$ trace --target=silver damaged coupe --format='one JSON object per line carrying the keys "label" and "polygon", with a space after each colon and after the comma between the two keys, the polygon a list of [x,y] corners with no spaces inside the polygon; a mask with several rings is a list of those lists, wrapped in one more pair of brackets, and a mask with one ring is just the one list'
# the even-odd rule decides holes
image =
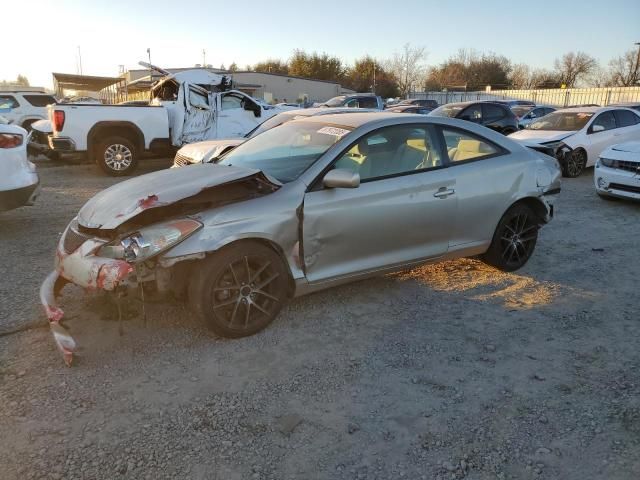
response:
{"label": "silver damaged coupe", "polygon": [[510,272],[523,266],[534,252],[539,228],[553,218],[552,198],[560,191],[560,170],[556,159],[521,145],[484,127],[453,119],[389,113],[352,113],[296,119],[253,138],[213,163],[155,172],[114,185],[89,200],[67,227],[57,247],[55,269],[41,287],[41,299],[58,345],[69,364],[76,344],[60,323],[63,314],[55,298],[66,282],[119,295],[151,290],[184,298],[215,333],[229,338],[254,334],[271,323],[288,299],[361,278],[404,269],[424,263],[477,255],[495,267]]}

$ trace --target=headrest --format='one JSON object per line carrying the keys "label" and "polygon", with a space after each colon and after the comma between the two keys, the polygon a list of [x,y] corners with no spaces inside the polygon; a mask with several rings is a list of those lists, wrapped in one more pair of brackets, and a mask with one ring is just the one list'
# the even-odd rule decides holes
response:
{"label": "headrest", "polygon": [[369,153],[369,146],[367,142],[367,141],[366,137],[365,139],[360,141],[358,144],[358,150],[360,154],[360,155],[367,156]]}

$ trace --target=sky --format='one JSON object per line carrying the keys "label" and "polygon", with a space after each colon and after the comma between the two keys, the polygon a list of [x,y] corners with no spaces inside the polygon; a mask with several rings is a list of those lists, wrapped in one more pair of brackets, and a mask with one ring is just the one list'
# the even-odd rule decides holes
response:
{"label": "sky", "polygon": [[268,58],[287,59],[296,48],[338,56],[347,63],[367,54],[383,61],[407,44],[426,48],[426,65],[439,64],[463,47],[504,55],[516,63],[526,63],[533,67],[552,68],[554,59],[569,51],[580,50],[593,56],[604,66],[612,58],[637,47],[633,44],[640,41],[640,0],[545,0],[509,2],[490,0],[475,1],[467,0],[340,1],[246,0],[241,2],[178,0],[30,0],[26,2],[11,2],[11,9],[24,7],[27,21],[7,22],[3,25],[3,51],[0,63],[0,79],[14,80],[18,74],[26,75],[32,85],[52,87],[51,72],[78,73],[78,46],[81,53],[83,74],[117,76],[121,64],[127,69],[139,68],[136,62],[147,59],[146,49],[150,47],[152,63],[164,67],[189,67],[202,62],[204,48],[207,62],[217,67],[235,62],[241,68]]}

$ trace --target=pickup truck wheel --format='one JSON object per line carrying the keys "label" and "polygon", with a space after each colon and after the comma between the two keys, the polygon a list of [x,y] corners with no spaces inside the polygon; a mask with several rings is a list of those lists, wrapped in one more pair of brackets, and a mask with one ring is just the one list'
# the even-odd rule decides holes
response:
{"label": "pickup truck wheel", "polygon": [[99,142],[95,149],[95,160],[98,166],[107,174],[113,176],[121,176],[130,174],[137,166],[138,158],[135,146],[131,141],[123,137],[113,136]]}

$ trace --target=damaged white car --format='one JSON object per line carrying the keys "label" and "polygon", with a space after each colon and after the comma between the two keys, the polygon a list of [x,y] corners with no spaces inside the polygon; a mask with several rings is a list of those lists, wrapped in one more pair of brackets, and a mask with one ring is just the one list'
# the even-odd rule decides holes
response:
{"label": "damaged white car", "polygon": [[17,208],[26,205],[33,205],[38,193],[39,178],[34,164],[28,160],[26,149],[28,135],[26,130],[18,126],[0,123],[0,212]]}
{"label": "damaged white car", "polygon": [[254,334],[269,325],[289,298],[374,275],[405,269],[423,263],[474,255],[507,272],[523,267],[534,251],[539,228],[553,217],[553,199],[560,189],[560,170],[555,159],[522,146],[486,128],[454,119],[387,113],[354,113],[297,119],[267,131],[232,150],[217,163],[159,171],[116,184],[91,198],[67,227],[57,247],[55,269],[41,286],[41,299],[59,347],[70,364],[76,342],[60,324],[63,314],[54,297],[66,282],[123,296],[129,294],[144,296],[144,291],[170,292],[188,302],[195,313],[220,336],[239,337]]}

